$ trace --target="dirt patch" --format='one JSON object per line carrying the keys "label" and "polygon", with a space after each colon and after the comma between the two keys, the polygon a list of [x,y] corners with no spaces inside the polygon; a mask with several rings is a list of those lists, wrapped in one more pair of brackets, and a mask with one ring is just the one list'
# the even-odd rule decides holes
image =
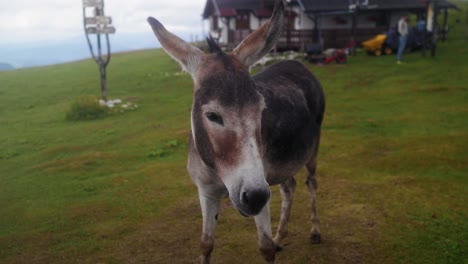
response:
{"label": "dirt patch", "polygon": [[[77,205],[70,208],[67,216],[76,221],[88,221],[97,223],[91,229],[55,234],[39,234],[33,237],[16,238],[12,245],[16,245],[23,250],[3,262],[8,263],[168,263],[199,263],[199,239],[201,234],[202,218],[198,198],[195,193],[193,197],[177,199],[170,209],[150,219],[126,221],[121,225],[102,223],[100,214],[113,215],[116,209],[104,204],[97,204],[91,207]],[[321,220],[322,243],[314,246],[308,238],[311,226],[310,215],[310,196],[304,183],[306,175],[302,172],[297,179],[298,183],[289,226],[289,234],[283,242],[284,249],[277,254],[277,263],[374,263],[377,259],[381,263],[393,263],[381,245],[380,236],[386,217],[385,210],[374,206],[375,197],[370,196],[383,187],[379,185],[367,184],[330,175],[323,175],[319,178],[318,207]],[[243,218],[226,200],[220,212],[216,235],[215,248],[212,255],[212,263],[264,263],[257,247],[257,233],[253,218]],[[273,187],[271,204],[273,233],[278,225],[281,203],[278,187]],[[11,241],[0,241],[0,246],[8,245]],[[24,243],[28,242],[30,247],[25,249],[20,247]],[[67,247],[68,240],[73,240],[73,244]],[[9,247],[8,252],[15,250]]]}
{"label": "dirt patch", "polygon": [[[376,254],[381,254],[374,245],[378,243],[382,216],[376,209],[367,204],[357,203],[348,198],[353,195],[352,191],[364,191],[365,186],[360,187],[352,186],[351,182],[341,181],[337,190],[326,194],[319,194],[320,209],[322,213],[322,244],[314,245],[309,241],[310,217],[309,195],[304,185],[296,194],[296,198],[291,218],[288,237],[284,241],[284,250],[277,255],[277,263],[368,263],[375,259]],[[174,205],[173,209],[157,219],[144,223],[137,227],[136,231],[117,242],[115,246],[99,255],[98,259],[94,256],[84,261],[90,264],[98,260],[108,263],[199,263],[199,238],[201,234],[202,217],[197,197],[184,200]],[[216,236],[215,247],[212,258],[213,263],[265,263],[257,249],[256,230],[253,219],[241,217],[227,200],[223,205],[220,213]],[[274,191],[275,198],[272,202],[272,226],[276,228],[279,217],[279,191]],[[339,195],[335,193],[347,188],[348,193]],[[325,185],[323,189],[329,189]]]}
{"label": "dirt patch", "polygon": [[[198,242],[201,231],[201,214],[197,199],[191,199],[173,206],[175,208],[163,216],[154,220],[140,225],[137,230],[123,240],[117,241],[115,247],[108,251],[97,258],[105,262],[112,260],[118,263],[198,263]],[[85,261],[92,263],[97,259],[93,257]]]}

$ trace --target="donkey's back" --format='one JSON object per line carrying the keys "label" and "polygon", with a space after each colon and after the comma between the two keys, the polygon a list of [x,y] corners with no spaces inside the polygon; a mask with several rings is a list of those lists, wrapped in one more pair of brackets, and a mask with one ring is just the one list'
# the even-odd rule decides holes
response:
{"label": "donkey's back", "polygon": [[268,180],[270,185],[281,183],[293,175],[315,155],[318,145],[321,124],[323,119],[325,104],[324,94],[321,85],[314,75],[301,63],[297,61],[288,60],[273,65],[254,76],[253,79],[258,90],[264,97],[266,106],[262,116],[262,139],[265,145],[265,157],[269,167]]}

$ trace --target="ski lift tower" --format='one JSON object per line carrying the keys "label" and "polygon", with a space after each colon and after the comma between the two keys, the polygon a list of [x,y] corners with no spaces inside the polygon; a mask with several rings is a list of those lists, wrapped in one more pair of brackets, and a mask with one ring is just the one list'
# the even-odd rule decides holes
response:
{"label": "ski lift tower", "polygon": [[[115,34],[115,27],[111,26],[112,21],[111,17],[104,15],[104,0],[83,0],[83,22],[87,41],[92,57],[95,60],[99,67],[101,86],[102,99],[107,102],[107,93],[106,70],[108,64],[109,64],[111,56],[109,34]],[[97,55],[94,50],[90,39],[90,35],[96,35]],[[106,53],[104,56],[102,49],[102,38],[104,38],[106,43]],[[88,17],[87,11],[93,10],[92,11],[93,16]]]}

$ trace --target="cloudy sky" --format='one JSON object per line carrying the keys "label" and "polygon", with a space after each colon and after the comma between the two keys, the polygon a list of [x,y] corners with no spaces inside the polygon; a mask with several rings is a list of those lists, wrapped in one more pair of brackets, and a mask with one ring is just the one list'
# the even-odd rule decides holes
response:
{"label": "cloudy sky", "polygon": [[[86,53],[87,49],[83,31],[82,0],[0,0],[0,62],[10,63],[17,67],[22,67],[53,63],[82,58]],[[159,46],[146,21],[147,16],[153,16],[158,19],[170,30],[187,40],[204,37],[201,16],[206,0],[105,0],[105,14],[113,18],[113,24],[117,30],[116,34],[112,36],[111,42],[114,50],[119,51],[146,48]]]}

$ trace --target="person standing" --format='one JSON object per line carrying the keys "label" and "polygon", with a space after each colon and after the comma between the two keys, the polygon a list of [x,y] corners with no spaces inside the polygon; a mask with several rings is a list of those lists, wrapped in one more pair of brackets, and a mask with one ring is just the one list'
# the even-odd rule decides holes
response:
{"label": "person standing", "polygon": [[408,22],[409,18],[408,16],[404,16],[399,20],[398,24],[399,42],[399,43],[397,55],[397,64],[402,64],[402,58],[404,50],[405,50],[408,36]]}

